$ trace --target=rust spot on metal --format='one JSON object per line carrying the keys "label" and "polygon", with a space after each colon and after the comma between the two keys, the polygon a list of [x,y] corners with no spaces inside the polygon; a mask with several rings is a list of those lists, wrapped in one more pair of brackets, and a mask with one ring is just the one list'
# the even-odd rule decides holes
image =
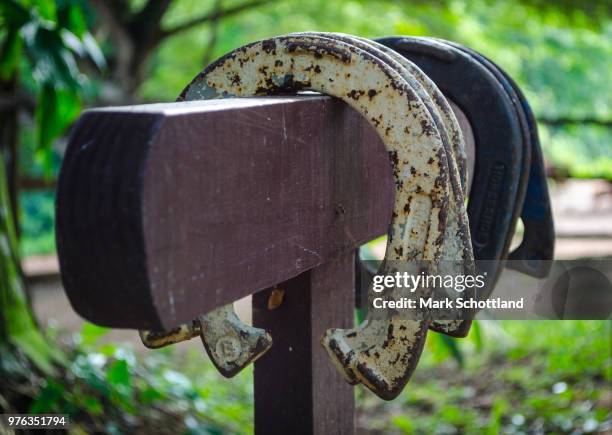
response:
{"label": "rust spot on metal", "polygon": [[349,93],[345,94],[348,95],[346,96],[355,100],[358,100],[360,96],[360,92],[356,90],[352,89]]}
{"label": "rust spot on metal", "polygon": [[292,53],[298,51],[304,51],[311,52],[316,59],[322,59],[324,55],[328,55],[334,57],[342,62],[346,64],[350,63],[352,57],[351,54],[343,50],[338,49],[335,45],[323,42],[315,44],[310,44],[306,42],[298,40],[294,40],[287,44],[287,52]]}
{"label": "rust spot on metal", "polygon": [[269,54],[275,54],[276,52],[276,44],[274,40],[265,40],[267,41],[263,41],[261,45],[263,50],[264,51]]}
{"label": "rust spot on metal", "polygon": [[167,331],[161,331],[143,330],[139,331],[140,338],[144,345],[149,348],[156,349],[180,342],[188,340],[196,336],[200,333],[200,327],[199,323],[194,321],[192,324],[184,324]]}
{"label": "rust spot on metal", "polygon": [[432,124],[425,121],[426,120],[421,120],[421,127],[424,135],[430,136],[435,133],[435,132],[434,128]]}
{"label": "rust spot on metal", "polygon": [[399,164],[398,154],[397,151],[389,151],[388,153],[391,160],[392,165],[394,168],[398,166]]}

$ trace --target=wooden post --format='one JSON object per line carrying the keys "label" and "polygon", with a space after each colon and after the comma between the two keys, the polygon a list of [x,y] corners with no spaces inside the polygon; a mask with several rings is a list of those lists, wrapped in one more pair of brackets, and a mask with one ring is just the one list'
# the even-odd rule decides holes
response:
{"label": "wooden post", "polygon": [[253,319],[254,325],[270,330],[274,339],[274,347],[255,364],[255,434],[354,434],[354,388],[347,384],[333,366],[319,340],[328,328],[336,327],[347,328],[353,326],[354,306],[354,258],[352,253],[342,255],[333,261],[323,264],[275,287],[284,291],[283,303],[272,310],[268,305],[272,288],[253,295]]}
{"label": "wooden post", "polygon": [[109,327],[151,329],[170,329],[213,309],[296,276],[385,233],[391,220],[394,192],[390,160],[375,130],[352,108],[329,97],[311,97],[231,99],[92,110],[85,113],[74,128],[60,174],[57,199],[57,230],[58,252],[64,286],[75,311],[92,322]]}
{"label": "wooden post", "polygon": [[[167,330],[252,293],[255,325],[270,330],[275,344],[255,365],[255,431],[259,434],[289,433],[346,434],[354,433],[354,389],[341,378],[319,341],[328,328],[350,328],[354,320],[354,249],[387,231],[391,217],[394,191],[389,156],[374,129],[356,112],[337,100],[321,96],[297,97],[234,99],[91,110],[82,116],[73,131],[58,183],[57,218],[58,250],[64,287],[75,310],[92,322],[111,327]],[[284,290],[284,300],[276,308],[268,306],[272,286]]]}

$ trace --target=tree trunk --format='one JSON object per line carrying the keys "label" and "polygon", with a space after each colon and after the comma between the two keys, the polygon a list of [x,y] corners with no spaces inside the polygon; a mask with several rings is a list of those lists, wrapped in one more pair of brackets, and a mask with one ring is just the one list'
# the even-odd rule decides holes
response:
{"label": "tree trunk", "polygon": [[18,246],[8,193],[6,176],[4,164],[0,164],[0,359],[9,357],[8,352],[19,359],[25,358],[43,373],[49,374],[54,372],[54,362],[61,362],[65,359],[63,353],[57,348],[50,346],[35,320],[33,313],[26,296],[19,258]]}
{"label": "tree trunk", "polygon": [[[13,331],[12,319],[16,317],[31,317],[29,310],[22,312],[25,306],[27,308],[19,261],[18,246],[14,227],[12,210],[8,192],[7,179],[4,164],[0,164],[0,344],[7,344],[11,341],[10,336]],[[14,313],[17,309],[20,313]],[[14,301],[18,304],[13,305]]]}
{"label": "tree trunk", "polygon": [[[18,249],[15,224],[16,220],[17,195],[16,191],[17,167],[17,157],[16,152],[17,148],[18,110],[16,105],[8,105],[0,114],[0,344],[6,344],[9,339],[9,311],[12,289],[16,287],[23,288],[19,263]],[[17,85],[17,79],[15,75],[6,80],[0,81],[0,93],[9,100],[14,97]]]}
{"label": "tree trunk", "polygon": [[17,76],[16,74],[7,80],[0,80],[0,94],[10,102],[4,110],[0,112],[0,153],[5,157],[1,160],[5,165],[5,170],[9,200],[16,232],[19,234],[18,215],[18,186],[19,172],[18,163],[19,159],[18,152],[18,113],[20,101],[17,97]]}
{"label": "tree trunk", "polygon": [[[25,358],[41,371],[47,373],[53,373],[53,361],[61,361],[64,357],[58,349],[49,346],[35,319],[26,294],[20,263],[19,249],[15,224],[14,204],[16,204],[16,190],[13,198],[9,193],[10,181],[7,176],[7,164],[2,150],[16,150],[18,146],[18,128],[17,107],[10,109],[0,113],[0,172],[0,359],[9,357],[8,353],[19,358]],[[16,177],[17,165],[15,161],[8,166],[11,171],[11,177]],[[13,153],[11,157],[15,158],[17,154]]]}

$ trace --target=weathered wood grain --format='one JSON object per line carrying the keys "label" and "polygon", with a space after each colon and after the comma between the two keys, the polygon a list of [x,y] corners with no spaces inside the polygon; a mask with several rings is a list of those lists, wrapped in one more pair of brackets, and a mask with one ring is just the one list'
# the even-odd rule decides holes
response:
{"label": "weathered wood grain", "polygon": [[353,326],[354,302],[353,284],[354,280],[354,258],[351,252],[276,286],[284,292],[283,303],[275,309],[269,310],[270,289],[253,295],[253,324],[269,330],[274,338],[274,345],[271,350],[255,363],[255,430],[257,434],[354,434],[354,388],[344,381],[328,357],[320,341],[326,329],[334,327],[349,328]]}
{"label": "weathered wood grain", "polygon": [[64,285],[75,310],[90,321],[112,327],[152,329],[169,328],[219,306],[291,278],[386,232],[391,216],[393,194],[390,161],[376,132],[355,112],[341,102],[322,96],[299,96],[220,100],[107,109],[87,111],[76,125],[69,144],[58,187],[57,240]]}

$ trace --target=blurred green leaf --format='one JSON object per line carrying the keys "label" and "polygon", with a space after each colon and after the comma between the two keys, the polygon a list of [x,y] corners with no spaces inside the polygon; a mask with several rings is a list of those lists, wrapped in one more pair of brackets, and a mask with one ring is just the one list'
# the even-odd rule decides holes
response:
{"label": "blurred green leaf", "polygon": [[95,416],[99,416],[103,415],[104,411],[104,407],[100,400],[93,396],[86,396],[81,399],[81,401],[84,407],[89,413]]}
{"label": "blurred green leaf", "polygon": [[42,18],[46,20],[55,21],[57,20],[56,7],[56,0],[35,0],[33,3],[37,12],[40,16]]}
{"label": "blurred green leaf", "polygon": [[89,347],[97,343],[100,338],[104,336],[110,332],[109,328],[99,326],[89,322],[85,322],[82,327],[80,332],[81,342],[85,347]]}
{"label": "blurred green leaf", "polygon": [[17,28],[9,27],[6,35],[1,43],[0,50],[0,79],[8,81],[13,74],[18,64],[21,47],[21,41]]}
{"label": "blurred green leaf", "polygon": [[107,372],[107,379],[111,385],[118,386],[131,387],[131,377],[128,365],[126,361],[121,359],[113,361]]}
{"label": "blurred green leaf", "polygon": [[140,393],[140,401],[145,405],[160,401],[165,399],[167,397],[161,392],[157,388],[147,387]]}
{"label": "blurred green leaf", "polygon": [[458,340],[454,338],[443,334],[439,334],[442,341],[449,350],[452,357],[458,364],[461,367],[463,367],[465,363],[464,357],[458,343]]}
{"label": "blurred green leaf", "polygon": [[415,426],[412,421],[408,417],[401,415],[396,415],[391,418],[392,423],[397,427],[405,434],[411,434],[415,433]]}
{"label": "blurred green leaf", "polygon": [[470,332],[468,337],[475,343],[476,350],[480,352],[484,349],[484,343],[482,335],[482,328],[481,323],[477,320],[473,320],[471,325]]}
{"label": "blurred green leaf", "polygon": [[5,26],[12,28],[19,28],[32,19],[32,16],[29,10],[18,2],[14,0],[3,0],[0,4],[0,18]]}
{"label": "blurred green leaf", "polygon": [[55,28],[54,24],[47,22],[32,22],[23,27],[23,37],[33,68],[33,76],[42,86],[60,88],[76,91],[80,88],[80,75],[74,55],[67,47],[61,35],[61,31]]}
{"label": "blurred green leaf", "polygon": [[102,52],[100,48],[94,38],[89,32],[85,32],[82,36],[82,41],[84,49],[84,53],[95,63],[97,67],[101,70],[105,69],[107,66],[106,61]]}
{"label": "blurred green leaf", "polygon": [[106,380],[103,369],[107,359],[100,354],[89,353],[88,356],[80,355],[74,360],[70,369],[74,375],[82,380],[87,386],[91,388],[103,397],[110,398],[111,394],[111,389]]}
{"label": "blurred green leaf", "polygon": [[58,410],[57,407],[58,403],[62,400],[66,391],[65,387],[53,379],[47,379],[46,384],[30,406],[29,413],[33,414],[50,413]]}
{"label": "blurred green leaf", "polygon": [[494,401],[491,411],[489,422],[486,432],[486,434],[491,435],[496,435],[502,432],[502,423],[501,419],[507,408],[507,403],[503,398],[499,398]]}
{"label": "blurred green leaf", "polygon": [[38,144],[46,174],[50,175],[52,170],[52,156],[51,143],[58,136],[75,120],[79,113],[81,108],[81,101],[77,93],[70,90],[58,89],[51,85],[44,85],[38,99],[38,103],[36,109],[36,116],[38,127]]}
{"label": "blurred green leaf", "polygon": [[59,26],[70,31],[80,38],[88,31],[86,20],[82,10],[80,2],[72,0],[56,0],[57,8],[57,18]]}

